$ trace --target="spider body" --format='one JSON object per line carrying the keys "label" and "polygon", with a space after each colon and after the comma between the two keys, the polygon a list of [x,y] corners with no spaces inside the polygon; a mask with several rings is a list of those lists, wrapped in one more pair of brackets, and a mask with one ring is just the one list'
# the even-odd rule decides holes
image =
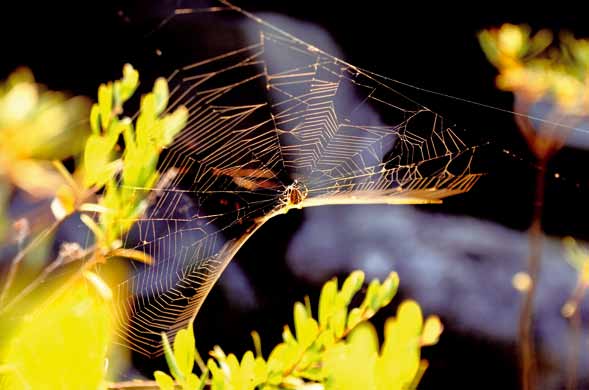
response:
{"label": "spider body", "polygon": [[286,209],[295,208],[302,208],[302,203],[306,198],[308,194],[308,190],[306,186],[302,183],[295,179],[285,190],[281,199],[282,204]]}

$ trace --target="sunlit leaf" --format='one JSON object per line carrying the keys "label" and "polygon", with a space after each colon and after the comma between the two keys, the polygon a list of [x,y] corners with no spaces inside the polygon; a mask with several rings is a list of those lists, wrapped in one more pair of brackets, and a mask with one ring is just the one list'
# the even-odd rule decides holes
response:
{"label": "sunlit leaf", "polygon": [[51,204],[51,209],[53,214],[57,220],[61,220],[70,214],[75,211],[76,201],[76,197],[73,192],[72,188],[66,185],[61,185],[56,192],[56,195]]}
{"label": "sunlit leaf", "polygon": [[165,373],[161,371],[155,371],[154,373],[154,377],[160,389],[161,390],[174,390],[175,388],[175,384],[174,380],[170,376]]}
{"label": "sunlit leaf", "polygon": [[100,117],[100,109],[98,105],[94,104],[91,109],[90,118],[90,123],[91,129],[93,134],[97,134],[97,136],[100,132],[100,124],[101,126]]}
{"label": "sunlit leaf", "polygon": [[87,270],[83,272],[83,277],[90,282],[90,283],[102,297],[106,300],[112,300],[113,296],[112,290],[110,288],[102,278],[95,273]]}
{"label": "sunlit leaf", "polygon": [[[32,389],[58,389],[62,390],[97,389],[103,384],[105,376],[105,360],[114,329],[112,307],[112,302],[105,299],[90,288],[81,280],[47,304],[30,313],[26,320],[20,325],[10,342],[4,358],[18,371]],[[23,389],[22,384],[16,377],[8,376],[3,389]]]}
{"label": "sunlit leaf", "polygon": [[111,119],[113,98],[112,84],[101,84],[98,91],[98,103],[99,107],[101,124],[103,129],[107,129],[109,127]]}
{"label": "sunlit leaf", "polygon": [[363,284],[364,280],[364,272],[357,270],[351,273],[345,280],[342,286],[341,292],[339,293],[339,297],[341,300],[343,305],[347,306],[351,300],[354,295],[359,291]]}
{"label": "sunlit leaf", "polygon": [[109,252],[108,257],[121,257],[137,261],[146,264],[150,265],[154,263],[154,259],[148,254],[142,251],[132,249],[124,248],[119,248],[113,250]]}
{"label": "sunlit leaf", "polygon": [[345,329],[347,314],[346,308],[342,307],[337,307],[330,318],[330,326],[332,329],[335,337],[339,338],[343,336]]}
{"label": "sunlit leaf", "polygon": [[439,337],[443,330],[443,326],[438,316],[431,316],[426,319],[423,329],[421,340],[421,344],[424,346],[432,345],[438,343]]}
{"label": "sunlit leaf", "polygon": [[123,104],[126,101],[132,96],[136,89],[138,85],[139,78],[139,74],[137,70],[135,70],[131,64],[125,64],[123,68],[123,77],[121,81],[121,86],[120,97]]}
{"label": "sunlit leaf", "polygon": [[156,115],[161,114],[165,109],[167,107],[169,94],[167,81],[163,78],[158,78],[154,85],[153,91],[155,99],[155,111]]}
{"label": "sunlit leaf", "polygon": [[391,273],[380,287],[378,293],[378,298],[377,298],[380,307],[384,307],[390,303],[398,290],[399,280],[397,273]]}
{"label": "sunlit leaf", "polygon": [[175,379],[181,381],[185,379],[183,373],[180,369],[176,360],[175,354],[170,344],[167,336],[165,332],[162,332],[161,337],[162,335],[162,344],[166,361],[171,373]]}
{"label": "sunlit leaf", "polygon": [[188,111],[183,105],[175,110],[172,114],[166,115],[163,119],[163,141],[159,146],[163,148],[171,144],[174,137],[185,127],[188,117]]}
{"label": "sunlit leaf", "polygon": [[373,279],[369,284],[366,292],[364,300],[361,307],[365,307],[370,308],[373,312],[379,309],[380,305],[379,295],[380,283],[377,279]]}
{"label": "sunlit leaf", "polygon": [[100,226],[95,222],[92,218],[85,214],[81,214],[80,216],[80,220],[92,231],[95,236],[97,241],[101,242],[104,238],[104,233]]}
{"label": "sunlit leaf", "polygon": [[313,318],[309,317],[304,305],[298,301],[294,306],[294,321],[296,336],[297,339],[300,344],[306,347],[312,343],[316,337],[318,332],[318,328],[317,324]]}
{"label": "sunlit leaf", "polygon": [[186,329],[180,330],[176,335],[174,342],[174,352],[175,360],[179,370],[184,378],[187,378],[192,372],[195,361],[195,341],[192,326],[190,326]]}
{"label": "sunlit leaf", "polygon": [[334,278],[324,284],[320,293],[318,313],[320,327],[324,328],[327,326],[329,317],[333,311],[334,306],[337,294],[337,279]]}

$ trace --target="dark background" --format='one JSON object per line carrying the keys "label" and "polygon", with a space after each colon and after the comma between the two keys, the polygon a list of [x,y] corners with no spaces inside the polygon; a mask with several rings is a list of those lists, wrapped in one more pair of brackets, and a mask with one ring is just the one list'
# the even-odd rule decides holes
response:
{"label": "dark background", "polygon": [[[511,109],[512,95],[496,90],[494,84],[495,70],[487,62],[478,45],[476,34],[479,30],[506,22],[530,24],[533,28],[569,29],[579,36],[589,36],[589,22],[573,9],[541,9],[538,4],[518,10],[490,2],[473,6],[429,5],[418,2],[403,3],[366,0],[360,2],[310,1],[237,1],[237,5],[253,12],[273,11],[318,24],[330,32],[341,48],[347,61],[366,69],[424,88],[506,109]],[[190,56],[166,55],[183,41],[193,39],[184,28],[186,21],[172,20],[163,32],[157,27],[177,6],[190,7],[177,1],[65,2],[12,2],[2,6],[0,29],[0,74],[2,78],[19,65],[30,66],[38,80],[52,88],[95,97],[98,83],[118,78],[123,64],[130,61],[139,70],[143,80],[149,80],[190,62]],[[249,330],[259,329],[266,349],[279,341],[281,326],[290,319],[292,303],[307,294],[317,298],[318,287],[292,275],[284,262],[288,241],[303,221],[302,213],[292,213],[272,221],[242,249],[236,258],[261,298],[259,307],[246,310],[232,303],[220,289],[214,289],[197,320],[197,339],[202,353],[218,342],[225,350],[240,352],[250,347]],[[449,199],[443,206],[423,207],[429,211],[473,216],[494,221],[511,228],[525,230],[530,222],[532,189],[536,166],[509,114],[415,90],[410,92],[412,97],[452,120],[460,127],[476,132],[477,142],[491,141],[483,169],[488,174],[471,193]],[[517,368],[514,345],[494,343],[480,336],[447,329],[439,345],[425,352],[432,365],[425,377],[422,388],[514,388],[517,384]],[[588,179],[584,152],[567,148],[554,159],[549,168],[544,228],[547,234],[588,238],[589,227],[585,216]],[[198,37],[211,45],[222,44],[227,35],[213,28]],[[147,374],[159,362],[146,362],[136,357],[137,368]],[[162,57],[155,54],[155,49],[162,49]],[[504,149],[511,150],[511,155],[500,153]],[[556,171],[561,175],[558,180],[552,177]]]}

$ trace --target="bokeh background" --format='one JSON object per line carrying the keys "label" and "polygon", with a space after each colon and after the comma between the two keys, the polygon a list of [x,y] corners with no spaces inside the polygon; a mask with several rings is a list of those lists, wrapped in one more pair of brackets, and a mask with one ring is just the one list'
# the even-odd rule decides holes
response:
{"label": "bokeh background", "polygon": [[[370,276],[383,278],[392,270],[398,270],[401,280],[400,298],[416,298],[427,313],[439,313],[446,328],[439,344],[424,351],[431,364],[420,388],[516,388],[518,384],[516,341],[520,294],[511,286],[512,275],[524,269],[528,251],[526,231],[531,218],[535,162],[509,113],[406,87],[403,92],[468,131],[470,143],[490,143],[481,153],[479,169],[487,174],[470,193],[447,199],[442,205],[418,206],[332,206],[292,212],[270,221],[239,252],[200,311],[195,325],[198,349],[204,351],[219,343],[226,351],[242,352],[251,346],[249,331],[259,330],[266,350],[279,341],[282,325],[290,319],[292,304],[308,293],[315,302],[321,284],[333,275],[341,275],[360,267]],[[589,37],[589,21],[573,9],[505,8],[492,3],[473,7],[365,0],[361,2],[259,1],[235,1],[239,6],[259,14],[329,52],[363,68],[426,89],[509,110],[513,107],[511,94],[498,91],[494,85],[495,71],[485,58],[475,36],[479,30],[508,22],[529,24],[536,29],[569,30],[581,37]],[[205,15],[180,15],[161,25],[178,8],[191,8],[191,1],[141,1],[97,2],[9,2],[3,5],[1,29],[0,75],[6,75],[19,65],[30,66],[38,80],[51,88],[94,97],[98,83],[117,78],[124,63],[132,62],[148,85],[156,77],[217,52],[252,33],[228,16],[222,26],[209,24]],[[566,262],[559,238],[570,235],[581,240],[589,238],[587,199],[589,188],[588,154],[581,145],[586,141],[583,131],[575,131],[571,136],[579,142],[564,148],[549,164],[543,227],[547,235],[536,312],[536,332],[543,388],[562,388],[571,338],[568,323],[559,313],[576,282],[576,273]],[[581,385],[589,388],[588,310],[583,310],[584,330],[580,367]],[[147,361],[137,356],[128,377],[148,374],[163,361]],[[379,317],[378,322],[393,313],[393,308]]]}

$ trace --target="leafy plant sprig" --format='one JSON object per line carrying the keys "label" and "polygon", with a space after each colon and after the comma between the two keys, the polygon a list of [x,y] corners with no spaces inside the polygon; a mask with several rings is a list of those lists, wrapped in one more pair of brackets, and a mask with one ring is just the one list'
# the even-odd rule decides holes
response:
{"label": "leafy plant sprig", "polygon": [[[123,105],[133,94],[138,84],[138,72],[128,63],[123,70],[123,78],[113,83],[103,84],[99,88],[98,103],[93,106],[91,112],[91,122],[92,134],[87,141],[84,156],[84,165],[85,169],[84,182],[85,187],[105,188],[103,196],[97,205],[101,212],[98,227],[86,222],[92,229],[103,247],[113,249],[120,247],[120,238],[146,209],[145,198],[157,181],[159,177],[156,167],[161,150],[169,145],[186,123],[188,112],[183,105],[170,114],[164,114],[168,103],[169,94],[166,80],[162,78],[157,79],[151,92],[142,97],[139,115],[135,123],[128,117],[120,117]],[[125,146],[122,154],[118,154],[118,139],[122,135]]]}
{"label": "leafy plant sprig", "polygon": [[[56,220],[41,238],[37,237],[13,259],[9,275],[0,291],[0,317],[8,312],[11,320],[11,310],[24,301],[27,308],[27,318],[15,320],[17,325],[0,346],[0,387],[10,389],[33,388],[93,389],[106,387],[107,368],[105,364],[118,324],[113,320],[117,297],[112,292],[107,280],[120,278],[121,270],[116,267],[95,274],[98,264],[114,257],[122,257],[150,263],[152,258],[140,251],[122,248],[121,238],[145,210],[147,193],[152,190],[159,177],[156,167],[160,153],[184,126],[187,118],[187,109],[181,106],[171,113],[165,113],[169,98],[167,82],[161,78],[156,81],[153,90],[142,98],[137,121],[122,116],[124,105],[136,91],[139,81],[138,72],[130,65],[125,65],[122,80],[100,85],[97,102],[90,111],[91,135],[82,142],[83,156],[81,167],[78,162],[72,175],[59,159],[71,156],[73,152],[44,155],[48,147],[43,148],[44,132],[34,133],[35,153],[18,153],[8,159],[0,153],[0,177],[6,169],[10,178],[24,171],[13,168],[41,163],[50,167],[42,172],[49,172],[60,179],[43,185],[43,195],[52,197],[51,210]],[[95,244],[85,249],[76,243],[64,243],[59,253],[25,288],[12,296],[8,294],[20,263],[29,249],[34,247],[74,212],[81,212],[81,219],[96,236]],[[21,89],[1,101],[0,110],[14,99],[21,106],[32,107],[38,101],[32,81],[14,83]],[[65,264],[79,260],[87,260],[52,288],[35,295],[33,291],[46,282],[47,277]],[[0,131],[11,142],[18,131]],[[44,176],[39,174],[33,179],[43,182]],[[41,157],[54,159],[53,163],[45,160],[36,161]],[[31,186],[21,186],[33,193]],[[97,203],[84,203],[95,198]],[[49,123],[49,130],[58,125]],[[97,221],[90,215],[98,213]],[[2,297],[7,297],[7,303],[3,304]],[[45,128],[41,122],[39,129]]]}
{"label": "leafy plant sprig", "polygon": [[[122,116],[124,104],[132,97],[139,84],[139,74],[129,63],[123,67],[123,77],[119,80],[100,85],[98,92],[98,102],[92,106],[90,117],[92,134],[88,137],[83,154],[82,184],[78,185],[74,179],[71,186],[61,189],[56,198],[58,214],[63,218],[76,210],[76,205],[80,203],[81,193],[96,193],[103,189],[97,203],[85,203],[80,205],[78,209],[84,212],[99,213],[98,222],[87,214],[81,214],[81,219],[93,233],[96,239],[96,246],[104,257],[125,257],[151,264],[152,259],[143,252],[121,248],[121,239],[147,207],[147,194],[152,190],[158,179],[157,162],[162,149],[166,148],[185,125],[188,114],[187,109],[181,106],[171,113],[166,113],[169,96],[168,85],[164,78],[157,79],[152,91],[142,97],[139,114],[135,122],[130,117]],[[124,142],[124,149],[119,146],[121,137]]]}
{"label": "leafy plant sprig", "polygon": [[[406,301],[401,304],[395,317],[389,318],[385,323],[384,341],[380,350],[376,330],[369,321],[377,311],[389,304],[397,291],[399,279],[394,271],[381,284],[377,279],[369,283],[363,302],[349,311],[349,305],[353,298],[363,286],[364,274],[360,271],[354,271],[346,279],[340,289],[335,278],[327,282],[322,288],[318,308],[318,318],[314,318],[309,300],[295,303],[293,312],[295,334],[285,325],[282,335],[283,341],[273,349],[267,360],[262,357],[258,333],[253,332],[256,355],[251,351],[247,351],[240,360],[233,354],[225,354],[218,345],[214,348],[204,370],[202,360],[193,347],[192,327],[181,331],[177,334],[173,350],[163,334],[164,351],[172,376],[156,370],[155,379],[162,390],[172,390],[177,382],[183,389],[203,388],[207,383],[212,390],[231,389],[235,390],[304,388],[313,389],[410,389],[416,386],[427,366],[425,361],[420,360],[420,347],[437,343],[442,327],[439,317],[431,316],[424,321],[419,305],[413,301]],[[199,377],[192,373],[194,360],[198,361],[202,373]]]}

